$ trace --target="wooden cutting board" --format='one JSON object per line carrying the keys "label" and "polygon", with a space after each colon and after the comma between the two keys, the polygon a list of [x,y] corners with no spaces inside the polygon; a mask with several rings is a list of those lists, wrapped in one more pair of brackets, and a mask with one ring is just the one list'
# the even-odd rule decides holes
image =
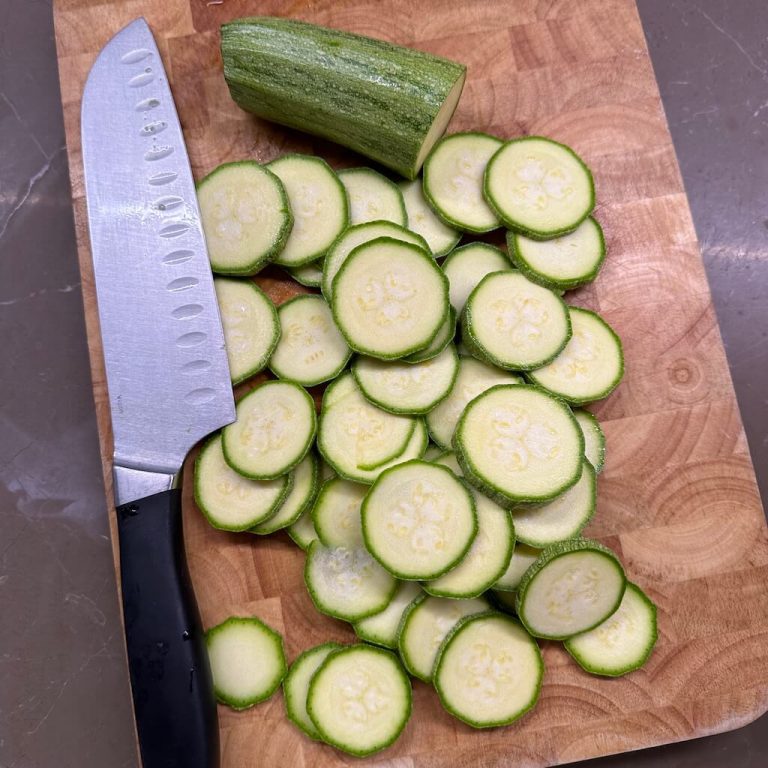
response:
{"label": "wooden cutting board", "polygon": [[[221,72],[217,33],[220,22],[251,13],[287,15],[397,42],[455,58],[469,65],[468,83],[449,131],[478,128],[504,137],[541,133],[572,145],[594,169],[598,193],[597,216],[607,233],[608,257],[596,284],[568,296],[570,301],[598,310],[619,331],[625,346],[627,375],[617,392],[594,407],[608,434],[608,461],[599,481],[598,512],[588,531],[618,551],[630,577],[648,591],[659,606],[660,640],[646,668],[617,681],[593,678],[580,671],[556,643],[543,643],[547,671],[540,704],[524,721],[504,729],[473,731],[444,712],[428,685],[414,684],[414,716],[398,743],[365,763],[393,768],[431,768],[439,766],[544,766],[687,739],[742,726],[768,709],[768,535],[729,372],[685,194],[634,0],[520,1],[280,0],[58,0],[55,4],[56,33],[94,387],[108,488],[110,431],[86,223],[79,132],[80,95],[89,66],[107,39],[135,16],[144,15],[154,30],[170,76],[196,178],[225,161],[246,158],[267,161],[286,151],[318,152],[339,166],[361,160],[324,142],[256,120],[231,103]],[[284,633],[290,660],[308,646],[332,639],[352,641],[349,627],[315,612],[302,583],[303,554],[282,534],[267,538],[216,532],[205,524],[191,499],[188,471],[185,486],[186,543],[195,587],[206,626],[234,613],[255,613]],[[281,694],[243,714],[220,708],[223,766],[340,766],[360,762],[305,738],[286,720]],[[259,279],[278,300],[291,293],[281,272]]]}

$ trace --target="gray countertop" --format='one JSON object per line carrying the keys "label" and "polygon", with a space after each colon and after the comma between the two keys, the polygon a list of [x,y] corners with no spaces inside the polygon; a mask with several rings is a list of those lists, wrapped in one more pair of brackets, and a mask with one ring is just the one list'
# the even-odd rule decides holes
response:
{"label": "gray countertop", "polygon": [[[4,346],[0,385],[0,768],[114,768],[137,765],[126,673],[88,365],[49,0],[1,0],[0,5],[0,338]],[[768,291],[768,10],[763,0],[637,0],[696,225],[763,499],[768,498],[768,323],[764,299]],[[694,741],[593,761],[582,765],[609,767],[763,766],[768,752],[768,716],[742,729]]]}

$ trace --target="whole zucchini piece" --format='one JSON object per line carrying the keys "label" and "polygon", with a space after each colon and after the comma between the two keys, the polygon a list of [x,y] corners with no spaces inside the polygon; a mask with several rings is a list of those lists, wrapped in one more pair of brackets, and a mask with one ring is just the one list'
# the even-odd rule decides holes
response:
{"label": "whole zucchini piece", "polygon": [[289,19],[266,17],[239,19],[221,26],[221,45],[224,73],[232,98],[242,108],[268,120],[335,141],[385,165],[411,180],[417,175],[429,150],[443,133],[457,105],[466,76],[466,66],[434,55],[370,38]]}

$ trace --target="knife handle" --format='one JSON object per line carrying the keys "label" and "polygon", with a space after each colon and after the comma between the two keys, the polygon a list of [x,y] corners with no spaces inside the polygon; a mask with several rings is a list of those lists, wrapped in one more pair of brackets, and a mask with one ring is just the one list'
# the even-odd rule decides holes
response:
{"label": "knife handle", "polygon": [[143,768],[217,768],[219,764],[219,741],[217,711],[204,635],[187,567],[183,541],[180,490],[172,489],[117,507],[124,620],[135,715]]}

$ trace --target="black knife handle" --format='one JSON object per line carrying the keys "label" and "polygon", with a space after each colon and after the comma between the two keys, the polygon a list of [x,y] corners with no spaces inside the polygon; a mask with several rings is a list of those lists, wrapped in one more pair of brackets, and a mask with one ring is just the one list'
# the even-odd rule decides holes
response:
{"label": "black knife handle", "polygon": [[117,507],[123,604],[128,657],[139,744],[144,768],[216,768],[219,764],[219,742],[216,706],[203,631],[187,567],[183,542],[180,491],[175,488]]}

